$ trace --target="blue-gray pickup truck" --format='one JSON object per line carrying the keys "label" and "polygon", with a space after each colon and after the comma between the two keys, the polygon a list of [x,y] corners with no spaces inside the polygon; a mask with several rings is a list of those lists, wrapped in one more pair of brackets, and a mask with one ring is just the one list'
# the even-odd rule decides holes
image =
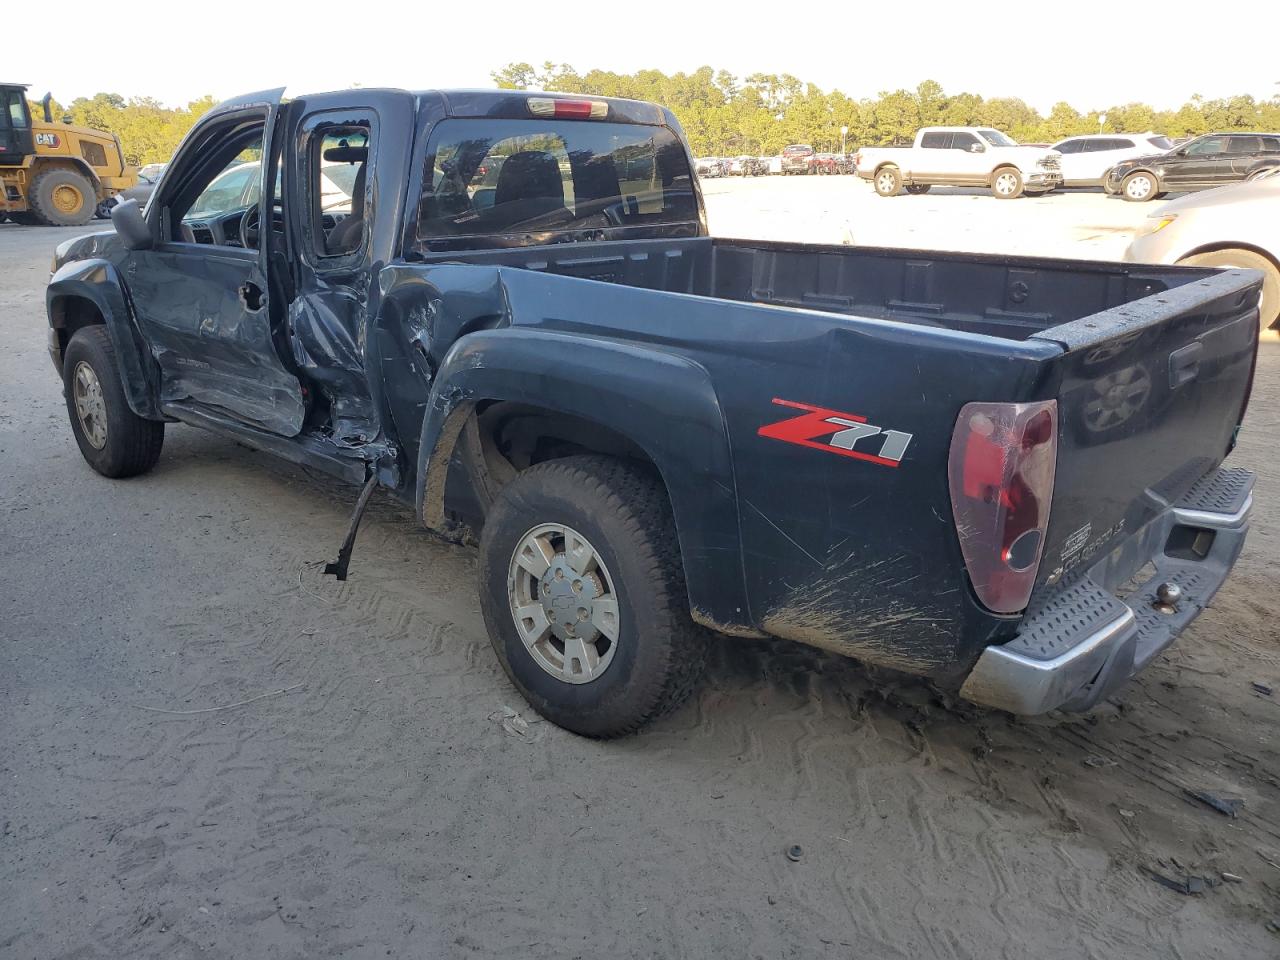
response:
{"label": "blue-gray pickup truck", "polygon": [[512,91],[360,90],[284,99],[280,90],[244,96],[214,108],[188,134],[143,211],[134,201],[114,208],[112,230],[60,245],[47,293],[50,345],[77,444],[91,467],[111,478],[141,474],[157,463],[167,423],[195,425],[343,479],[360,491],[349,533],[329,571],[345,578],[363,506],[379,486],[414,508],[428,529],[478,535],[482,611],[497,655],[514,684],[547,719],[591,737],[624,735],[680,701],[698,679],[708,633],[793,640],[921,676],[982,705],[1022,713],[1087,709],[1152,659],[1211,601],[1239,554],[1248,528],[1252,475],[1224,465],[1244,416],[1255,361],[1261,276],[1249,272],[734,240],[710,237],[688,147],[671,112],[645,102]]}

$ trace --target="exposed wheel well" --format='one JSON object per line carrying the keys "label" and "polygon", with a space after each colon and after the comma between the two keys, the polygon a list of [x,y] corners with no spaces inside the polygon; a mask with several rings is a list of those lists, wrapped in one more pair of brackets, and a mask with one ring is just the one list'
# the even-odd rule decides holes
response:
{"label": "exposed wheel well", "polygon": [[105,319],[96,304],[86,298],[77,296],[64,296],[55,300],[50,307],[50,323],[54,330],[59,347],[59,356],[63,355],[71,339],[79,329],[94,324],[105,324]]}
{"label": "exposed wheel well", "polygon": [[[443,521],[446,511],[470,525],[482,525],[484,515],[503,488],[522,471],[539,463],[584,454],[606,455],[636,463],[651,471],[666,490],[660,470],[644,449],[629,438],[606,425],[593,420],[533,405],[492,400],[475,402],[448,453],[438,445],[424,481],[423,519],[429,527]],[[447,463],[445,476],[436,473]]]}

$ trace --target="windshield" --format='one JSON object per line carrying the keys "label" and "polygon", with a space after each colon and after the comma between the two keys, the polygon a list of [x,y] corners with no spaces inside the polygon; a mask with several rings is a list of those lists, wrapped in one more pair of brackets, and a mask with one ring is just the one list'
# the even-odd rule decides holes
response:
{"label": "windshield", "polygon": [[599,230],[631,226],[680,225],[680,235],[697,235],[699,216],[692,175],[683,145],[671,130],[663,127],[583,121],[487,120],[446,120],[438,125],[428,149],[429,188],[422,197],[417,235],[431,249],[450,249],[452,238],[472,238],[464,245],[477,247],[477,238],[492,238],[494,247],[546,242],[533,234],[574,229]]}
{"label": "windshield", "polygon": [[1169,138],[1165,136],[1154,136],[1147,139],[1150,144],[1157,149],[1164,151],[1172,149],[1173,145],[1173,141]]}
{"label": "windshield", "polygon": [[1005,134],[993,129],[983,129],[978,131],[981,136],[989,143],[994,146],[1005,147],[1017,146],[1016,142]]}

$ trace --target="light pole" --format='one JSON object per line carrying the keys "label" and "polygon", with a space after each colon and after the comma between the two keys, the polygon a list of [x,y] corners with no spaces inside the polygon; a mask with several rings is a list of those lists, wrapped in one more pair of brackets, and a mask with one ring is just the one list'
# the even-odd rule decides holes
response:
{"label": "light pole", "polygon": [[1102,112],[1099,116],[1099,133],[1103,133],[1103,128],[1106,122],[1107,118],[1107,114]]}
{"label": "light pole", "polygon": [[843,157],[846,152],[846,140],[849,129],[847,125],[840,127],[841,137],[841,156]]}

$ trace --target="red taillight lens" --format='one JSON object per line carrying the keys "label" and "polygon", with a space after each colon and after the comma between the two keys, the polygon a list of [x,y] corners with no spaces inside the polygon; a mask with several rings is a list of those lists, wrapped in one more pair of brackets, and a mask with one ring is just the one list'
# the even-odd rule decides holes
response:
{"label": "red taillight lens", "polygon": [[604,119],[608,113],[608,103],[604,101],[559,99],[553,98],[528,98],[527,106],[531,115],[544,118],[548,117],[560,119]]}
{"label": "red taillight lens", "polygon": [[979,600],[992,611],[1012,614],[1025,608],[1033,588],[1041,556],[1052,497],[1057,453],[1057,402],[1052,400],[1034,403],[968,403],[962,409],[954,429],[948,465],[950,492],[957,533],[968,573]]}

